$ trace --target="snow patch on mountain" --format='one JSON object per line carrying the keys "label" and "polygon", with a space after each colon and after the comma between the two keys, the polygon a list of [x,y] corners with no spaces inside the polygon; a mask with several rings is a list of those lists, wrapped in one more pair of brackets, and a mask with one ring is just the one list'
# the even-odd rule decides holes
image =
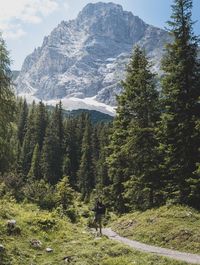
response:
{"label": "snow patch on mountain", "polygon": [[[96,97],[91,97],[82,99],[74,97],[69,98],[67,97],[63,98],[62,98],[61,102],[62,102],[63,109],[71,111],[72,110],[83,109],[100,111],[100,112],[113,116],[115,115],[115,107],[105,104],[96,100]],[[19,97],[26,99],[27,103],[31,104],[34,100],[37,103],[41,102],[40,101],[34,94],[28,93],[21,93],[20,92]],[[52,106],[56,106],[56,104],[58,104],[60,100],[58,99],[55,99],[51,100],[47,100],[49,101],[43,100],[43,102],[44,104]]]}

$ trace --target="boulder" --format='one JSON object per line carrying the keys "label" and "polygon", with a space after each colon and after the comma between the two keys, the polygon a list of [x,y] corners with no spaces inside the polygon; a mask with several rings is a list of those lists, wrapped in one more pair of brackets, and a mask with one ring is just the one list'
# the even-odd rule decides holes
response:
{"label": "boulder", "polygon": [[19,226],[17,226],[17,224],[16,220],[12,219],[14,220],[8,220],[7,223],[7,234],[10,235],[19,235],[21,234],[21,230]]}
{"label": "boulder", "polygon": [[69,263],[72,261],[72,256],[66,256],[63,258],[64,262]]}
{"label": "boulder", "polygon": [[32,239],[30,242],[31,246],[34,248],[41,248],[42,246],[42,242],[41,241],[36,239]]}
{"label": "boulder", "polygon": [[49,247],[47,247],[46,250],[46,252],[51,253],[49,252],[53,252],[53,249]]}
{"label": "boulder", "polygon": [[1,243],[0,245],[0,252],[2,252],[6,249],[5,248]]}
{"label": "boulder", "polygon": [[12,219],[14,220],[8,220],[7,223],[7,227],[11,229],[15,228],[16,224],[16,220]]}

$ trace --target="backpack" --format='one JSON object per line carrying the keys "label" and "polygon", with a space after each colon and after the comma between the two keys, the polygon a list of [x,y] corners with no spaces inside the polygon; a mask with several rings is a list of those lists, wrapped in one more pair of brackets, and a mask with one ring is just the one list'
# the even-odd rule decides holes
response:
{"label": "backpack", "polygon": [[97,212],[97,213],[101,214],[105,214],[106,212],[106,208],[104,204],[100,205],[98,205]]}

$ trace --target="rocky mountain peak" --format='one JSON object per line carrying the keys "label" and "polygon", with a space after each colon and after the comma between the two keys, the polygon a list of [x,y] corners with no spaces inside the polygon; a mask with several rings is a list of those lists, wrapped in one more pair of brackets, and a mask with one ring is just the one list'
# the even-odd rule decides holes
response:
{"label": "rocky mountain peak", "polygon": [[82,19],[88,19],[92,17],[100,16],[104,15],[108,15],[108,13],[118,14],[119,15],[123,13],[123,9],[122,6],[111,2],[107,3],[102,2],[99,2],[95,3],[90,3],[86,5],[80,13],[79,12],[78,19],[84,20]]}
{"label": "rocky mountain peak", "polygon": [[75,20],[67,21],[63,21],[52,31],[50,35],[44,38],[43,44],[25,59],[21,72],[17,80],[17,94],[35,99],[41,99],[51,103],[61,99],[66,101],[66,107],[77,105],[76,108],[87,108],[89,103],[91,108],[101,110],[108,107],[110,110],[110,105],[115,105],[116,94],[119,94],[121,90],[119,83],[124,77],[124,71],[134,45],[139,45],[145,49],[149,57],[155,63],[154,68],[158,70],[160,60],[162,56],[164,44],[169,41],[169,36],[167,32],[149,25],[130,12],[123,10],[122,6],[112,3],[106,3],[101,2],[93,4],[89,4],[80,12]]}
{"label": "rocky mountain peak", "polygon": [[124,11],[121,5],[119,5],[112,3],[107,3],[99,2],[92,4],[88,4],[79,14],[76,21],[79,27],[85,30],[90,34],[102,37],[107,37],[112,39],[118,42],[125,42],[131,44],[137,42],[140,37],[144,32],[147,26],[139,17],[135,16],[130,12]]}

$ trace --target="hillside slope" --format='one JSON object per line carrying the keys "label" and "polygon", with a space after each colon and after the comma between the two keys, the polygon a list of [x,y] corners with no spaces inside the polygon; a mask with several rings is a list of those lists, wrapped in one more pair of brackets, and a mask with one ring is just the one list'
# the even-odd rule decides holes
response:
{"label": "hillside slope", "polygon": [[[19,205],[14,202],[10,202],[7,200],[0,200],[0,245],[0,257],[1,265],[28,265],[32,264],[47,265],[60,265],[64,264],[81,265],[129,265],[133,264],[140,265],[148,264],[161,265],[182,265],[186,263],[177,262],[157,256],[149,255],[131,250],[130,248],[113,242],[104,237],[100,238],[96,237],[87,230],[81,223],[75,224],[70,223],[66,217],[61,217],[55,212],[50,213],[46,211],[39,210],[36,206],[28,204]],[[9,235],[6,230],[6,224],[9,219],[14,219],[17,221],[18,233]],[[33,247],[30,242],[34,240],[38,240],[42,243],[40,247]],[[52,248],[53,252],[47,252],[46,247]]]}
{"label": "hillside slope", "polygon": [[145,212],[137,212],[130,214],[125,215],[120,218],[115,222],[112,225],[113,230],[117,232],[121,235],[128,238],[140,241],[141,242],[182,251],[200,254],[200,213],[191,208],[182,206],[164,206],[157,209],[148,210]]}

